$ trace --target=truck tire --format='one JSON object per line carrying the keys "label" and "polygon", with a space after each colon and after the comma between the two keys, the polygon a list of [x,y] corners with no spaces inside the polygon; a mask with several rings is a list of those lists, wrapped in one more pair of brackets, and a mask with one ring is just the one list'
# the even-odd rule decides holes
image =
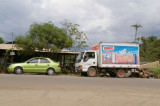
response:
{"label": "truck tire", "polygon": [[119,69],[116,74],[117,77],[120,78],[124,78],[126,73],[125,74],[125,70],[123,69]]}
{"label": "truck tire", "polygon": [[92,67],[88,69],[87,74],[89,77],[95,77],[96,75],[96,69]]}

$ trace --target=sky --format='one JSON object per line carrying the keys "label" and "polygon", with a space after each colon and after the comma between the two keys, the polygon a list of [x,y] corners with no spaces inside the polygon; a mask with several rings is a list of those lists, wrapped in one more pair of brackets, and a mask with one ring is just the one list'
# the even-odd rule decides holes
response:
{"label": "sky", "polygon": [[12,31],[14,38],[20,35],[25,35],[27,32],[31,24],[35,22],[39,23],[43,23],[51,21],[58,27],[62,27],[60,23],[66,19],[70,22],[76,24],[80,24],[79,30],[83,31],[87,36],[89,40],[88,45],[90,46],[101,41],[106,42],[130,42],[135,40],[135,28],[130,26],[137,24],[142,26],[142,28],[139,28],[137,37],[145,36],[146,37],[153,35],[160,38],[160,13],[159,15],[160,7],[160,0],[0,0],[0,35],[6,42],[12,40],[11,33]]}

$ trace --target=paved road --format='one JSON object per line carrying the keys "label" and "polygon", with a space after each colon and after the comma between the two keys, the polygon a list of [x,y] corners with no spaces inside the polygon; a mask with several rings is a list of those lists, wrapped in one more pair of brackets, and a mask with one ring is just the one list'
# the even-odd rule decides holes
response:
{"label": "paved road", "polygon": [[152,79],[148,79],[126,78],[121,78],[123,79],[117,78],[98,77],[92,78],[88,77],[66,76],[57,76],[35,75],[24,75],[4,74],[0,74],[0,106],[160,106],[160,80]]}

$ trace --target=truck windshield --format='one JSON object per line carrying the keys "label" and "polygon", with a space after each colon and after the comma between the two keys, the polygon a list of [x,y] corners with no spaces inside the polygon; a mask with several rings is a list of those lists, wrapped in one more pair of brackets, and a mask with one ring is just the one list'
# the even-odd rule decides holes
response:
{"label": "truck windshield", "polygon": [[76,62],[77,63],[81,61],[83,57],[84,52],[81,52],[76,59],[75,63]]}

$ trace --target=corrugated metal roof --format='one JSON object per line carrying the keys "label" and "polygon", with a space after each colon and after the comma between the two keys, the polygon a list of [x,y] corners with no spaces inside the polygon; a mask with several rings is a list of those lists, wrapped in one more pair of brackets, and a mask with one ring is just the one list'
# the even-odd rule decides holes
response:
{"label": "corrugated metal roof", "polygon": [[[12,49],[12,44],[0,44],[0,50],[7,50]],[[61,50],[60,54],[61,53],[65,53],[72,54],[79,54],[79,52],[74,52],[67,50]],[[18,50],[13,43],[13,50],[17,50],[16,51]],[[47,51],[43,51],[41,52],[45,52]]]}
{"label": "corrugated metal roof", "polygon": [[[0,49],[3,50],[7,50],[12,49],[12,44],[0,44]],[[13,43],[13,50],[18,50],[15,46]]]}

